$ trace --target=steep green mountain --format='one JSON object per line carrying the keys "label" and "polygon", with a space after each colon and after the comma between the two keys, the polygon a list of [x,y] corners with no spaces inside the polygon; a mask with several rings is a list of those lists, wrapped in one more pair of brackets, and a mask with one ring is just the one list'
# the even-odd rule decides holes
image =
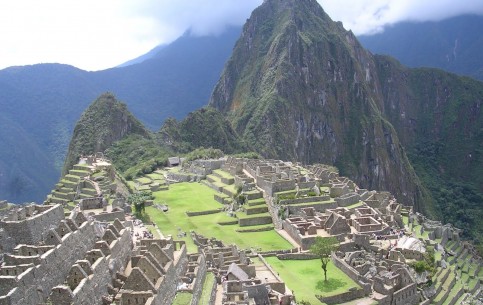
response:
{"label": "steep green mountain", "polygon": [[380,90],[381,86],[374,59],[369,52],[363,49],[351,32],[347,32],[340,23],[334,23],[315,0],[267,0],[253,12],[248,20],[211,98],[210,104],[227,115],[238,133],[264,156],[300,161],[306,163],[329,163],[338,166],[342,174],[352,177],[358,184],[371,189],[388,190],[395,194],[401,202],[414,205],[422,211],[424,192],[393,127],[383,114],[384,104]]}
{"label": "steep green mountain", "polygon": [[412,67],[433,67],[483,80],[483,58],[480,53],[483,48],[483,32],[479,29],[483,28],[483,16],[465,15],[435,22],[402,22],[386,28],[384,32],[372,35],[362,35],[358,37],[361,43],[373,53],[390,55],[396,58],[406,65]]}
{"label": "steep green mountain", "polygon": [[159,133],[164,143],[176,151],[185,153],[200,147],[221,149],[228,154],[232,154],[250,151],[249,145],[245,143],[233,129],[228,121],[223,117],[221,113],[210,107],[207,107],[188,114],[186,118],[179,122],[172,118],[166,120]]}
{"label": "steep green mountain", "polygon": [[384,98],[384,114],[397,130],[399,138],[407,150],[409,158],[424,184],[429,188],[438,208],[438,216],[472,233],[483,242],[483,224],[481,220],[483,213],[481,207],[483,199],[483,119],[481,107],[483,100],[483,83],[466,77],[461,77],[438,70],[425,68],[407,69],[391,58],[376,55],[378,74],[388,81],[383,83],[382,90]]}
{"label": "steep green mountain", "polygon": [[136,134],[145,137],[150,137],[149,131],[128,111],[126,105],[120,102],[111,93],[107,93],[102,95],[90,105],[80,118],[76,125],[69,147],[63,170],[63,174],[67,173],[78,160],[81,155],[89,155],[98,152],[102,152],[111,146],[114,142],[118,141],[131,134]]}
{"label": "steep green mountain", "polygon": [[[79,156],[92,154],[96,152],[104,152],[121,174],[130,179],[153,171],[160,166],[166,166],[168,157],[176,155],[185,155],[189,156],[192,151],[203,154],[216,150],[231,154],[242,153],[249,151],[248,145],[238,136],[229,123],[219,112],[211,108],[203,108],[188,115],[184,120],[178,121],[172,117],[167,120],[159,132],[154,133],[146,129],[127,109],[126,105],[120,102],[110,93],[105,93],[95,100],[82,115],[76,125],[64,166],[64,174],[78,161]],[[199,149],[203,147],[208,150]]]}
{"label": "steep green mountain", "polygon": [[[59,177],[76,120],[94,99],[104,92],[115,92],[117,97],[128,103],[133,113],[148,127],[156,131],[167,117],[182,118],[191,111],[198,109],[206,103],[239,34],[240,28],[227,29],[224,34],[214,37],[194,37],[187,34],[171,44],[158,49],[156,54],[150,53],[144,61],[124,67],[95,72],[88,72],[67,65],[47,64],[8,68],[0,71],[0,106],[2,117],[0,121],[0,161],[3,165],[0,169],[0,198],[13,202],[32,201],[41,201],[50,190]],[[13,189],[12,187],[21,176],[22,181],[30,180],[27,187]]]}

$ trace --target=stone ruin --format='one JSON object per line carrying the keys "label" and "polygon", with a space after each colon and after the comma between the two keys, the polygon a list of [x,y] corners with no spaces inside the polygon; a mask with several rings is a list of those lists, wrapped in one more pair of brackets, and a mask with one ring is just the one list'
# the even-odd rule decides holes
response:
{"label": "stone ruin", "polygon": [[[83,197],[78,206],[65,215],[62,204],[31,205],[5,210],[0,217],[0,305],[21,304],[147,304],[170,305],[179,291],[192,294],[191,304],[195,305],[200,298],[207,273],[211,271],[222,288],[222,304],[291,304],[295,299],[283,282],[267,264],[263,257],[191,232],[191,236],[198,249],[197,253],[188,254],[184,242],[174,240],[170,237],[158,239],[135,239],[133,222],[125,220],[125,200],[119,196],[114,200],[113,210],[91,214],[97,210],[103,210],[105,203],[102,196]],[[203,160],[183,163],[183,174],[203,176],[221,168],[233,175],[235,179],[218,176],[228,185],[234,184],[250,199],[265,201],[276,228],[283,229],[299,248],[276,254],[281,259],[302,259],[311,257],[307,251],[317,236],[325,237],[334,236],[340,241],[340,250],[332,255],[332,262],[361,287],[333,297],[316,296],[326,304],[338,304],[369,296],[380,304],[442,304],[447,297],[448,304],[455,304],[464,293],[473,293],[473,300],[481,296],[480,280],[472,289],[462,288],[453,296],[442,287],[454,285],[458,277],[452,278],[453,270],[465,269],[464,259],[476,266],[469,277],[477,278],[481,267],[481,261],[470,244],[461,241],[459,229],[430,220],[402,205],[389,193],[359,189],[351,180],[339,176],[331,167],[319,165],[303,168],[297,164],[273,160],[257,160],[229,158],[225,160]],[[416,276],[408,264],[423,260],[428,247],[436,247],[442,254],[436,281],[430,285],[424,276]],[[258,258],[272,275],[272,278],[262,277],[251,261]],[[417,226],[417,234],[407,231],[402,218],[407,217],[411,226]],[[224,204],[232,193],[224,193],[218,200]],[[211,291],[210,305],[214,302],[215,285],[207,288]],[[86,160],[86,164],[99,163],[99,157]],[[82,185],[91,190],[90,181]]]}
{"label": "stone ruin", "polygon": [[0,221],[0,227],[3,231],[2,240],[3,262],[0,268],[0,304],[37,304],[44,303],[50,297],[54,304],[80,304],[89,300],[100,304],[102,296],[107,294],[107,287],[103,284],[110,281],[114,273],[124,268],[125,263],[131,252],[131,229],[118,221],[104,228],[98,223],[88,219],[82,212],[72,213],[68,218],[64,218],[64,213],[61,205],[40,206],[32,205],[14,211],[8,218]]}
{"label": "stone ruin", "polygon": [[286,305],[290,304],[293,299],[292,294],[285,290],[285,284],[279,280],[271,281],[267,281],[257,277],[255,266],[251,264],[249,259],[244,251],[240,251],[235,245],[226,246],[221,242],[215,239],[208,239],[194,232],[190,233],[201,254],[205,257],[208,270],[214,273],[218,283],[222,283],[223,293],[222,304],[230,305],[239,304],[282,304]]}

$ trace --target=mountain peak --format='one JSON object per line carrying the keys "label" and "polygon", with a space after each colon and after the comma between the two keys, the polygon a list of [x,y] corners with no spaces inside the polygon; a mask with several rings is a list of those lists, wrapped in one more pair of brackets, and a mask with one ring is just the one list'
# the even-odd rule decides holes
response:
{"label": "mountain peak", "polygon": [[384,99],[377,90],[380,86],[375,61],[371,54],[362,48],[352,33],[345,30],[341,23],[333,22],[316,0],[267,0],[252,13],[212,95],[210,105],[225,113],[238,133],[260,153],[266,158],[279,158],[309,163],[325,163],[337,165],[343,174],[351,177],[365,188],[390,190],[398,196],[401,202],[413,204],[420,193],[417,179],[401,147],[395,130],[382,116],[380,108]]}
{"label": "mountain peak", "polygon": [[115,96],[111,93],[107,92],[98,97],[86,110],[82,115],[75,127],[65,162],[63,172],[66,173],[77,161],[80,155],[86,155],[98,152],[102,152],[113,143],[130,134],[139,134],[149,138],[149,133],[145,128],[128,110],[125,104],[117,100]]}

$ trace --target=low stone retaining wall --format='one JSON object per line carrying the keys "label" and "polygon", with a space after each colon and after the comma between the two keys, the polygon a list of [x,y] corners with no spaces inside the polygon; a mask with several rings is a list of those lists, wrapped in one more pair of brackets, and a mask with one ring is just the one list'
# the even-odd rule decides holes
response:
{"label": "low stone retaining wall", "polygon": [[336,295],[327,297],[316,295],[317,299],[318,299],[323,303],[329,304],[330,305],[335,304],[339,304],[349,302],[356,299],[364,297],[364,291],[361,289],[356,289],[358,290],[350,291]]}
{"label": "low stone retaining wall", "polygon": [[315,255],[310,253],[288,253],[286,254],[279,254],[275,256],[281,260],[310,260],[319,258]]}
{"label": "low stone retaining wall", "polygon": [[247,226],[262,225],[266,224],[270,224],[272,223],[272,219],[271,216],[259,216],[261,217],[245,218],[240,218],[238,224],[242,227]]}
{"label": "low stone retaining wall", "polygon": [[237,224],[240,222],[237,220],[234,220],[230,221],[226,221],[218,222],[219,225],[232,225]]}
{"label": "low stone retaining wall", "polygon": [[191,217],[195,216],[199,216],[204,215],[214,214],[218,213],[222,211],[221,207],[220,209],[210,210],[200,211],[196,212],[192,212],[188,211],[186,212],[187,216]]}
{"label": "low stone retaining wall", "polygon": [[227,200],[232,200],[224,194],[214,194],[214,200],[222,204],[226,204],[228,203]]}
{"label": "low stone retaining wall", "polygon": [[245,209],[247,215],[252,215],[257,214],[264,213],[268,212],[268,206],[266,205],[262,205],[258,206]]}
{"label": "low stone retaining wall", "polygon": [[255,229],[237,229],[236,232],[244,233],[253,232],[258,232],[269,231],[275,229],[271,226],[266,226],[268,227],[264,227]]}
{"label": "low stone retaining wall", "polygon": [[323,195],[325,196],[312,196],[299,198],[291,199],[283,199],[279,201],[279,204],[283,204],[286,205],[304,203],[315,202],[319,202],[326,201],[330,200],[330,196],[329,196]]}

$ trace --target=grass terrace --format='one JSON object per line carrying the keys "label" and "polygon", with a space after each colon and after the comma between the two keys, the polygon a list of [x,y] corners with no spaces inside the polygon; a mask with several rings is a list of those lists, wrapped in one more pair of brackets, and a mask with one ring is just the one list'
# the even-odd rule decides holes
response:
{"label": "grass terrace", "polygon": [[217,170],[213,170],[213,173],[215,173],[221,177],[228,179],[232,179],[235,177],[229,173],[225,171],[220,169],[215,169]]}
{"label": "grass terrace", "polygon": [[174,300],[173,301],[172,305],[190,305],[191,303],[192,298],[192,294],[188,292],[181,292],[177,293]]}
{"label": "grass terrace", "polygon": [[[189,252],[195,252],[197,249],[188,233],[192,230],[209,238],[214,237],[228,244],[236,243],[239,248],[260,248],[264,251],[287,249],[291,248],[290,243],[284,239],[274,230],[258,232],[236,232],[241,228],[238,224],[220,225],[219,223],[235,221],[237,224],[237,219],[229,216],[224,212],[220,212],[212,214],[188,217],[186,211],[196,212],[214,210],[224,207],[214,199],[215,191],[200,183],[179,183],[171,185],[169,191],[154,192],[155,199],[154,203],[167,204],[169,209],[168,212],[163,212],[153,207],[147,207],[146,211],[150,218],[150,220],[155,222],[160,230],[165,236],[172,235],[174,239],[179,239],[186,241]],[[187,233],[186,237],[178,238],[178,228]],[[258,228],[256,227],[243,227],[246,228]]]}
{"label": "grass terrace", "polygon": [[210,299],[212,286],[214,285],[215,279],[214,274],[210,272],[209,271],[206,275],[205,281],[203,285],[203,290],[200,298],[198,302],[199,305],[208,305]]}
{"label": "grass terrace", "polygon": [[351,279],[341,270],[336,267],[333,263],[329,263],[327,273],[328,281],[324,282],[324,276],[319,259],[311,260],[280,260],[275,257],[267,257],[266,260],[270,265],[281,277],[285,283],[294,293],[298,301],[304,300],[309,302],[313,305],[318,304],[322,304],[314,295],[331,296],[346,292],[353,288],[360,288],[360,286]]}

